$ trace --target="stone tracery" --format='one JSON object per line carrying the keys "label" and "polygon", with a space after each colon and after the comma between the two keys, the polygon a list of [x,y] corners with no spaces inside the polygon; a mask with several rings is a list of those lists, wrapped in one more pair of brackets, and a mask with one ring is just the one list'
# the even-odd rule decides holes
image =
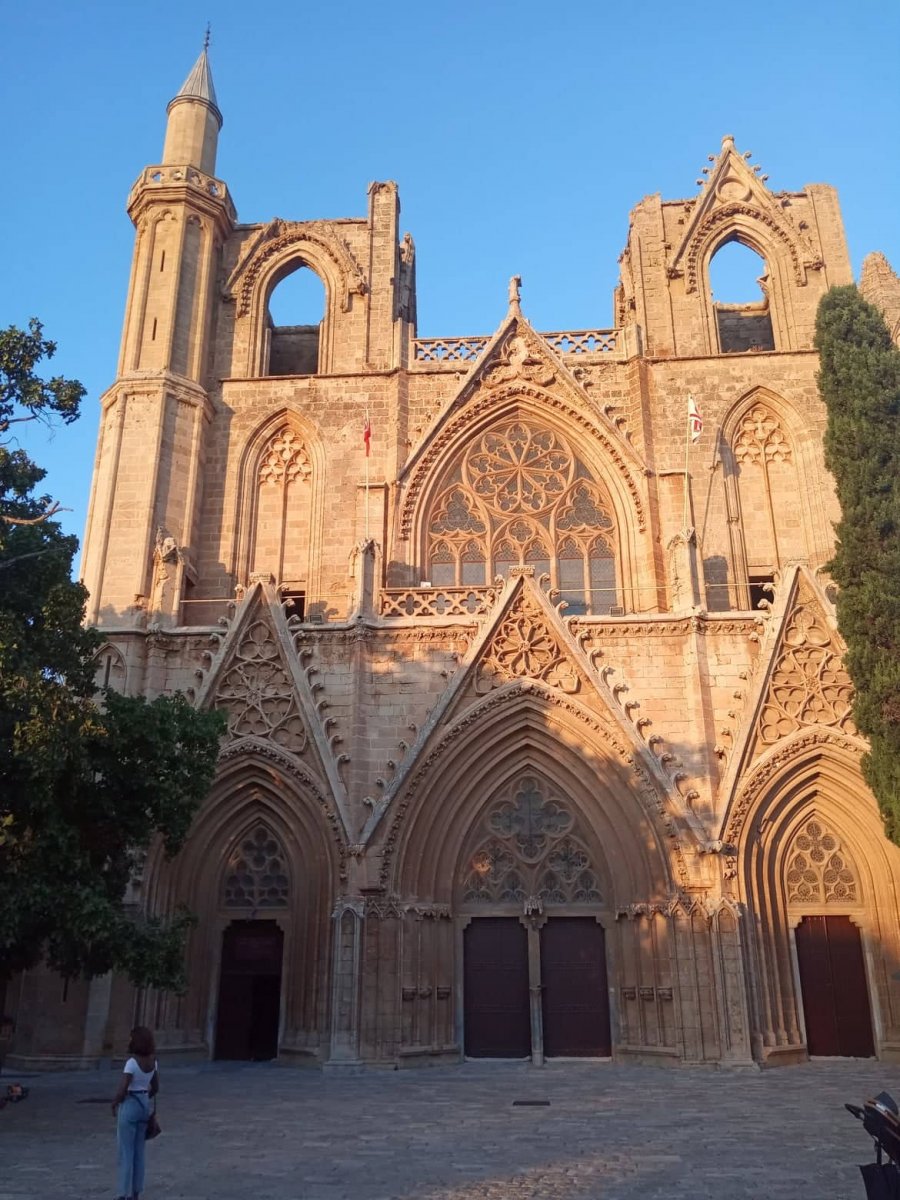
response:
{"label": "stone tracery", "polygon": [[842,664],[840,655],[814,598],[801,593],[798,597],[799,603],[788,619],[760,718],[759,741],[763,746],[771,745],[799,729],[811,725],[831,726],[849,734],[856,734],[856,728],[852,718],[852,683]]}
{"label": "stone tracery", "polygon": [[269,828],[260,824],[245,838],[229,860],[223,888],[224,907],[250,909],[287,907],[289,897],[289,881],[287,872],[285,851]]}
{"label": "stone tracery", "polygon": [[820,818],[812,817],[795,836],[789,852],[786,877],[789,903],[835,904],[856,902],[858,898],[857,872],[851,858],[836,836]]}
{"label": "stone tracery", "polygon": [[227,711],[229,735],[234,738],[249,737],[267,738],[284,748],[299,754],[305,750],[307,741],[306,730],[298,709],[291,682],[283,664],[273,631],[265,621],[257,620],[248,627],[217,689],[216,706]]}
{"label": "stone tracery", "polygon": [[427,526],[427,571],[433,585],[485,585],[489,576],[504,575],[514,566],[533,564],[537,574],[549,574],[552,586],[560,589],[572,612],[604,612],[617,602],[615,531],[609,499],[599,484],[592,479],[560,435],[532,421],[519,418],[482,434],[456,465],[435,502]]}
{"label": "stone tracery", "polygon": [[525,775],[492,806],[479,826],[479,840],[473,852],[464,857],[463,901],[467,903],[521,903],[529,899],[540,899],[544,904],[597,903],[602,899],[598,879],[589,854],[579,835],[574,817],[564,801],[533,776]]}

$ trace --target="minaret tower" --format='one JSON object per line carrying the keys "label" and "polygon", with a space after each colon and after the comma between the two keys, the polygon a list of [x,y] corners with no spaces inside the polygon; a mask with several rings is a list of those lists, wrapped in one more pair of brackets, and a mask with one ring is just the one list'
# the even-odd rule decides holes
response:
{"label": "minaret tower", "polygon": [[205,429],[213,414],[208,392],[216,282],[224,242],[234,227],[236,215],[225,185],[215,177],[217,142],[222,123],[209,65],[208,34],[203,50],[178,94],[170,101],[162,164],[145,168],[129,195],[127,210],[137,230],[117,378],[104,397],[91,504],[85,539],[82,578],[91,593],[87,619],[106,626],[133,628],[148,623],[177,624],[183,594],[193,575],[191,546],[196,545]]}

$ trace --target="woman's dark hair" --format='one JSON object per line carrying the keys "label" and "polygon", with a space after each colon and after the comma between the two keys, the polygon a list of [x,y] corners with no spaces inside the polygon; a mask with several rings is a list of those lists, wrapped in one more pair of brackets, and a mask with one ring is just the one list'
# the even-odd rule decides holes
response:
{"label": "woman's dark hair", "polygon": [[132,1028],[128,1050],[130,1054],[141,1057],[148,1057],[155,1055],[155,1043],[153,1033],[149,1028],[142,1026]]}

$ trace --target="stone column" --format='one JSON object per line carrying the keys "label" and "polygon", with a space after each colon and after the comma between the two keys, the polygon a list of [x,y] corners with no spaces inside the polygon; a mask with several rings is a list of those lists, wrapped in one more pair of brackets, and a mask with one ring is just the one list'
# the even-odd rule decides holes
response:
{"label": "stone column", "polygon": [[331,1033],[330,1056],[325,1068],[333,1071],[359,1067],[360,974],[364,901],[362,897],[343,897],[338,901],[332,914],[334,923],[331,1009]]}

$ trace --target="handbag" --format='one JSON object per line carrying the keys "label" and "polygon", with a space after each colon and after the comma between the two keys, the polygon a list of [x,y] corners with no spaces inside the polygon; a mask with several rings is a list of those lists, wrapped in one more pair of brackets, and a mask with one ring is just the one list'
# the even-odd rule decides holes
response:
{"label": "handbag", "polygon": [[155,1112],[148,1118],[145,1135],[146,1140],[151,1140],[161,1134],[162,1130]]}

